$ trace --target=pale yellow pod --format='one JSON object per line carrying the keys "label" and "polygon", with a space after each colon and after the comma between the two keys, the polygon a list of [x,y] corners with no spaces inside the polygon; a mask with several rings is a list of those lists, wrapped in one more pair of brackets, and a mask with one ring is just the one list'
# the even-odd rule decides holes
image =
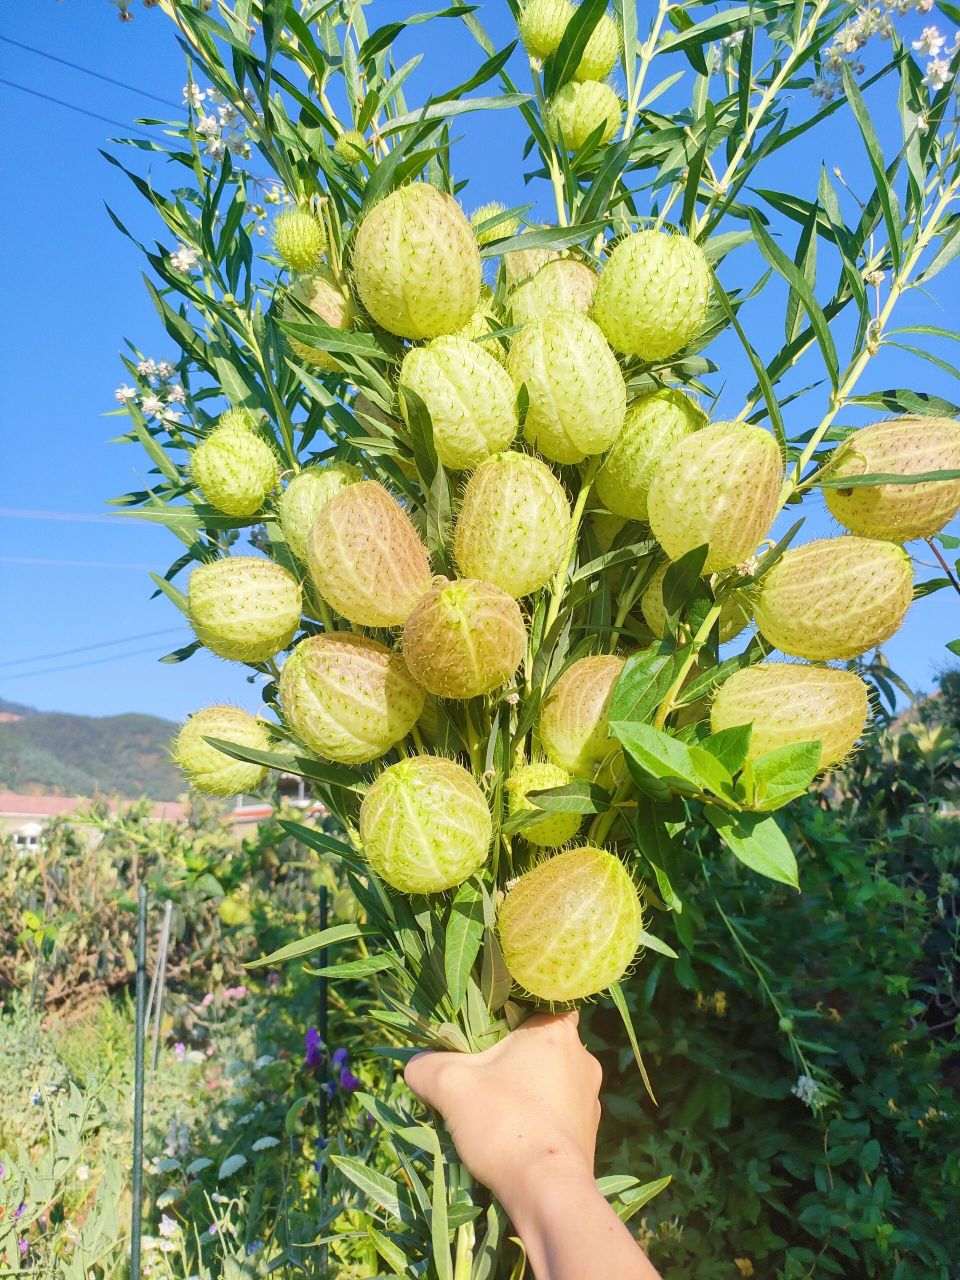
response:
{"label": "pale yellow pod", "polygon": [[541,744],[551,761],[565,769],[575,777],[592,779],[604,761],[619,758],[619,746],[608,729],[608,708],[625,660],[617,655],[597,655],[579,659],[566,669],[549,691],[541,707],[538,729]]}
{"label": "pale yellow pod", "polygon": [[428,692],[444,698],[465,699],[491,692],[512,678],[526,650],[526,632],[521,612],[515,600],[493,584],[473,579],[450,582],[440,579],[421,599],[407,620],[403,634],[403,648],[407,664],[414,677]]}
{"label": "pale yellow pod", "polygon": [[268,493],[276,486],[279,476],[277,459],[272,449],[263,439],[245,427],[222,422],[194,448],[190,461],[191,477],[209,503],[219,511],[236,518],[246,518],[259,511]]}
{"label": "pale yellow pod", "polygon": [[360,482],[364,477],[358,468],[346,462],[331,462],[309,467],[295,474],[290,480],[279,501],[279,513],[282,532],[289,547],[298,560],[306,563],[309,535],[320,510],[347,485]]}
{"label": "pale yellow pod", "polygon": [[[356,306],[348,288],[340,282],[327,265],[322,265],[312,274],[299,278],[286,293],[281,308],[281,313],[285,321],[301,324],[310,322],[300,308],[305,308],[320,320],[334,328],[345,331],[353,328],[357,318]],[[287,335],[286,339],[293,353],[306,363],[329,372],[341,369],[339,361],[326,350],[297,338]]]}
{"label": "pale yellow pod", "polygon": [[269,752],[275,747],[266,724],[238,707],[227,705],[218,705],[205,708],[192,714],[180,729],[171,744],[171,755],[195,789],[206,794],[228,797],[251,791],[259,785],[268,771],[266,766],[238,760],[226,754],[205,740],[209,738],[219,739],[243,747]]}
{"label": "pale yellow pod", "polygon": [[292,575],[271,560],[258,557],[226,557],[197,567],[191,575],[188,587],[188,617],[200,642],[218,656],[254,664],[266,661],[290,644],[299,624],[302,608],[301,586]]}
{"label": "pale yellow pod", "polygon": [[647,498],[652,476],[662,460],[679,441],[706,425],[706,416],[690,397],[675,389],[660,389],[642,397],[628,407],[623,428],[605,458],[595,480],[595,492],[611,513],[644,522],[648,519]]}
{"label": "pale yellow pod", "polygon": [[597,273],[584,263],[574,259],[554,259],[540,268],[535,274],[519,284],[508,297],[513,325],[521,325],[540,320],[556,311],[577,311],[586,314],[590,309],[598,281]]}
{"label": "pale yellow pod", "polygon": [[[520,812],[536,812],[536,807],[528,798],[528,793],[563,786],[570,782],[570,776],[567,771],[551,763],[531,763],[515,768],[507,782],[508,811],[511,817]],[[582,815],[576,813],[555,812],[546,814],[539,820],[523,827],[519,833],[528,843],[545,848],[555,848],[567,843],[578,831],[582,822]]]}
{"label": "pale yellow pod", "polygon": [[570,81],[561,87],[548,104],[546,115],[547,130],[553,140],[564,145],[568,151],[578,151],[594,131],[601,128],[600,143],[610,142],[620,127],[622,110],[620,99],[609,85],[600,81],[586,80],[581,82]]}

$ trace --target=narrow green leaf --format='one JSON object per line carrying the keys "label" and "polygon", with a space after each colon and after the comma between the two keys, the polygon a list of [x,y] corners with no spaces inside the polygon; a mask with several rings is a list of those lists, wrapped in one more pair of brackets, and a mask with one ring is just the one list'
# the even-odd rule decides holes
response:
{"label": "narrow green leaf", "polygon": [[464,998],[469,977],[481,947],[484,928],[483,898],[478,886],[469,880],[460,885],[450,906],[444,945],[444,971],[449,996],[455,1010],[459,1010]]}
{"label": "narrow green leaf", "polygon": [[543,76],[544,95],[548,98],[552,97],[576,72],[587,44],[600,19],[606,11],[608,0],[582,0],[567,25],[556,51],[546,61]]}
{"label": "narrow green leaf", "polygon": [[362,789],[359,775],[348,767],[316,761],[307,757],[284,755],[230,743],[213,737],[206,737],[205,741],[233,758],[263,765],[270,769],[294,773],[349,790],[358,791]]}
{"label": "narrow green leaf", "polygon": [[887,176],[881,145],[859,86],[849,64],[843,62],[841,68],[846,95],[862,135],[873,174],[887,232],[889,245],[895,271],[899,272],[903,255],[903,242],[899,200]]}
{"label": "narrow green leaf", "polygon": [[325,947],[364,936],[376,935],[379,931],[376,926],[346,923],[337,925],[291,943],[257,960],[245,963],[244,967],[251,969],[278,965],[313,953]]}
{"label": "narrow green leaf", "polygon": [[352,1157],[334,1154],[330,1158],[332,1163],[374,1203],[391,1216],[412,1227],[418,1223],[418,1216],[408,1191],[397,1183],[358,1159]]}
{"label": "narrow green leaf", "polygon": [[666,943],[650,934],[645,930],[641,930],[639,937],[639,941],[640,945],[654,951],[673,959],[678,959],[678,953]]}
{"label": "narrow green leaf", "polygon": [[611,983],[609,991],[615,1006],[620,1014],[639,1070],[647,1093],[654,1105],[658,1105],[648,1074],[643,1061],[629,1009],[619,983]]}
{"label": "narrow green leaf", "polygon": [[845,490],[863,487],[874,487],[887,484],[908,485],[932,482],[945,482],[960,479],[960,469],[946,469],[906,475],[891,473],[869,473],[860,475],[828,477],[816,481],[819,487]]}

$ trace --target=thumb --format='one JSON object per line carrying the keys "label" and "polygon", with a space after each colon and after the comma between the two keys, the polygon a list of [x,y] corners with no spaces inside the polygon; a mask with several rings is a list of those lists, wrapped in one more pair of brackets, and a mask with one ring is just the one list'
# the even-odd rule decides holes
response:
{"label": "thumb", "polygon": [[404,1070],[404,1079],[410,1089],[424,1104],[443,1112],[442,1098],[443,1090],[441,1086],[442,1077],[447,1074],[451,1061],[457,1059],[461,1055],[445,1052],[422,1052],[411,1058],[407,1063]]}

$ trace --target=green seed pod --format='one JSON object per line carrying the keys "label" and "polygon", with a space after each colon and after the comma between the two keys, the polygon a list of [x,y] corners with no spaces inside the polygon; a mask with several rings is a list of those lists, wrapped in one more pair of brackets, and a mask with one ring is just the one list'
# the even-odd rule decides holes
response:
{"label": "green seed pod", "polygon": [[589,524],[597,543],[600,553],[605,554],[611,550],[616,539],[629,522],[625,518],[602,511],[595,511],[589,515]]}
{"label": "green seed pod", "polygon": [[376,482],[365,481],[347,486],[321,509],[312,527],[308,545],[308,561],[311,577],[324,600],[339,614],[355,625],[373,627],[392,627],[404,624],[418,601],[430,587],[431,573],[426,551],[410,519],[389,492]]}
{"label": "green seed pod", "polygon": [[[641,611],[648,626],[656,637],[661,638],[665,635],[667,617],[662,591],[664,578],[671,564],[667,560],[656,570],[641,596]],[[752,602],[744,591],[735,591],[724,600],[719,617],[719,643],[726,643],[740,634],[750,622],[752,615]]]}
{"label": "green seed pod", "polygon": [[[950,481],[824,489],[826,504],[837,520],[852,533],[901,543],[937,533],[960,511],[960,478]],[[948,418],[904,418],[868,426],[852,434],[838,449],[829,473],[831,478],[872,474],[917,475],[939,470],[960,470],[960,423]]]}
{"label": "green seed pod", "polygon": [[471,215],[469,221],[475,232],[478,243],[483,246],[496,240],[517,234],[520,224],[519,218],[514,216],[502,218],[489,228],[484,228],[483,224],[491,221],[506,212],[506,206],[495,201],[479,206]]}
{"label": "green seed pod", "polygon": [[441,578],[421,599],[408,618],[403,633],[403,647],[408,667],[416,680],[429,692],[444,698],[467,699],[496,689],[512,678],[526,650],[526,633],[522,616],[514,599],[492,584],[472,579],[449,582]]}
{"label": "green seed pod", "polygon": [[492,821],[485,797],[469,773],[456,763],[443,757],[419,756],[400,761],[383,771],[367,792],[360,809],[360,833],[365,855],[376,874],[398,891],[415,894],[437,893],[457,886],[476,872],[487,859],[492,833]]}
{"label": "green seed pod", "polygon": [[366,215],[357,233],[353,255],[354,280],[361,300],[375,321],[390,332],[409,339],[425,339],[453,333],[466,324],[478,305],[481,277],[481,260],[475,236],[459,204],[454,199],[427,183],[419,182],[391,192]]}
{"label": "green seed pod", "polygon": [[465,489],[454,537],[454,555],[464,577],[484,579],[517,599],[541,588],[556,574],[566,554],[571,522],[570,506],[562,485],[546,465],[535,457],[510,451],[494,455],[474,471]]}
{"label": "green seed pod", "polygon": [[503,255],[504,277],[507,290],[512,291],[516,286],[536,273],[547,263],[559,258],[559,251],[547,248],[529,248],[531,249],[514,250]]}
{"label": "green seed pod", "polygon": [[334,151],[338,158],[346,163],[354,165],[359,163],[370,155],[367,140],[359,130],[347,130],[339,136],[334,145]]}
{"label": "green seed pod", "polygon": [[773,436],[759,427],[733,423],[716,423],[680,440],[662,459],[648,484],[647,507],[649,526],[671,560],[677,560],[694,548],[708,543],[709,549],[703,573],[710,573],[740,565],[752,555],[776,516],[783,471],[779,450]]}
{"label": "green seed pod", "polygon": [[505,363],[506,351],[500,339],[491,335],[491,329],[505,327],[496,297],[488,286],[482,285],[480,299],[477,308],[465,326],[457,332],[456,337],[475,342],[501,364]]}
{"label": "green seed pod", "polygon": [[710,270],[701,248],[688,238],[648,229],[628,236],[615,247],[601,275],[594,303],[594,317],[615,350],[650,361],[659,361],[675,355],[691,342],[704,323],[711,289]]}
{"label": "green seed pod", "polygon": [[582,999],[606,989],[623,976],[635,956],[643,925],[640,901],[630,876],[617,857],[591,845],[558,853],[520,877],[509,890],[499,912],[498,928],[504,959],[511,976],[532,995],[542,1000],[566,1002]]}
{"label": "green seed pod", "polygon": [[426,346],[411,348],[404,357],[399,376],[401,410],[409,426],[409,415],[403,390],[410,390],[422,399],[430,415],[437,455],[442,465],[455,470],[463,470],[477,465],[493,453],[510,445],[517,433],[519,425],[515,392],[511,379],[496,358],[477,344],[456,335],[436,338]]}
{"label": "green seed pod", "polygon": [[217,420],[217,428],[245,429],[251,432],[256,432],[259,423],[256,415],[249,408],[235,406],[224,412]]}
{"label": "green seed pod", "polygon": [[820,768],[826,768],[846,758],[863,731],[868,715],[868,694],[866,684],[854,673],[830,668],[778,662],[747,667],[736,672],[721,685],[711,708],[711,728],[713,732],[746,724],[753,726],[748,755],[750,761],[772,750],[808,741],[818,741],[821,745]]}
{"label": "green seed pod", "polygon": [[564,145],[568,151],[578,151],[594,131],[602,127],[600,144],[608,142],[614,137],[621,123],[621,102],[611,86],[599,81],[587,80],[582,82],[568,81],[549,102],[546,115],[547,131],[553,140]]}
{"label": "green seed pod", "polygon": [[612,71],[620,54],[621,44],[621,31],[616,21],[607,14],[603,14],[590,36],[579,64],[574,74],[574,79],[580,81],[603,81]]}
{"label": "green seed pod", "polygon": [[276,486],[279,476],[277,460],[273,451],[263,439],[245,427],[228,423],[216,427],[193,451],[190,461],[191,479],[202,491],[211,506],[228,515],[238,518],[248,517],[260,510],[268,493]]}
{"label": "green seed pod", "polygon": [[254,664],[264,662],[273,657],[290,643],[298,627],[302,608],[301,586],[285,569],[268,559],[257,557],[226,557],[197,567],[190,577],[188,589],[188,617],[200,642],[220,657]]}
{"label": "green seed pod", "polygon": [[294,475],[280,497],[279,506],[280,522],[285,541],[299,561],[306,563],[309,535],[320,510],[345,487],[361,481],[364,477],[358,468],[346,462],[331,462],[323,465],[311,466]]}
{"label": "green seed pod", "polygon": [[884,642],[898,630],[912,601],[912,566],[909,556],[897,544],[851,536],[821,540],[788,550],[763,578],[755,609],[758,627],[766,640],[787,655],[818,661],[853,658]]}
{"label": "green seed pod", "polygon": [[280,700],[288,725],[305,744],[325,759],[347,764],[362,764],[380,757],[408,734],[423,710],[423,693],[413,680],[401,655],[372,639],[348,632],[331,632],[300,641],[283,667],[279,685]]}
{"label": "green seed pod", "polygon": [[[356,321],[356,307],[348,289],[339,283],[329,267],[321,266],[317,271],[296,281],[287,292],[281,307],[282,319],[294,323],[309,323],[299,307],[305,308],[331,327],[344,331],[352,329]],[[326,371],[338,371],[341,366],[335,357],[321,347],[314,346],[287,335],[287,341],[293,353],[303,361]]]}
{"label": "green seed pod", "polygon": [[557,311],[577,311],[585,313],[589,311],[598,281],[597,273],[580,261],[568,258],[553,260],[542,267],[531,277],[519,285],[510,296],[509,301],[513,325],[522,325],[541,319]]}
{"label": "green seed pod", "polygon": [[533,58],[544,60],[556,51],[575,9],[570,0],[528,0],[519,13],[518,24],[521,40],[528,54]]}
{"label": "green seed pod", "polygon": [[295,208],[284,211],[278,216],[274,225],[274,247],[288,268],[298,273],[310,273],[318,268],[327,243],[327,236],[324,226],[314,214],[304,209]]}
{"label": "green seed pod", "polygon": [[517,390],[525,384],[529,398],[523,436],[537,451],[555,462],[576,463],[611,446],[623,426],[626,403],[625,383],[617,360],[597,326],[586,317],[573,312],[555,314],[524,327],[512,343],[506,366]]}
{"label": "green seed pod", "polygon": [[236,760],[208,743],[206,738],[213,738],[262,751],[272,751],[274,744],[265,724],[239,708],[227,705],[216,705],[193,713],[180,729],[171,744],[171,756],[196,790],[211,795],[229,797],[254,790],[267,774],[266,766]]}
{"label": "green seed pod", "polygon": [[614,688],[624,665],[624,659],[615,655],[598,655],[579,659],[566,669],[550,690],[542,704],[539,722],[540,741],[550,760],[578,778],[593,779],[602,764],[620,757],[619,746],[608,730],[608,711]]}
{"label": "green seed pod", "polygon": [[[529,792],[549,789],[566,785],[570,780],[570,775],[563,769],[548,762],[522,765],[514,770],[507,783],[508,811],[511,816],[519,812],[535,812],[537,807],[527,798]],[[528,843],[547,848],[556,848],[568,842],[578,831],[582,821],[582,814],[557,812],[544,815],[542,820],[523,827],[520,833]]]}
{"label": "green seed pod", "polygon": [[663,458],[679,441],[705,425],[706,416],[688,396],[674,389],[662,389],[644,396],[628,407],[623,429],[606,456],[595,480],[595,492],[610,512],[644,522],[648,520],[647,497],[652,475]]}

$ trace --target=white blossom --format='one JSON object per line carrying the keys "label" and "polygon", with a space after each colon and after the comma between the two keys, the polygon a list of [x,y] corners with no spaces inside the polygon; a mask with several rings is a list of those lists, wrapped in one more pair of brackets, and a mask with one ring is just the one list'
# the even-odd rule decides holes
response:
{"label": "white blossom", "polygon": [[151,359],[140,360],[137,366],[137,371],[143,378],[151,378],[156,375],[157,369],[155,362]]}
{"label": "white blossom", "polygon": [[76,1167],[75,1175],[78,1181],[83,1182],[88,1181],[91,1175],[91,1170],[89,1164],[82,1163]]}
{"label": "white blossom", "polygon": [[168,403],[178,403],[182,404],[186,402],[186,394],[184,388],[179,384],[174,384],[168,387],[167,395]]}
{"label": "white blossom", "polygon": [[805,1074],[801,1074],[790,1091],[803,1103],[813,1109],[822,1104],[824,1100],[819,1084],[815,1079]]}
{"label": "white blossom", "polygon": [[115,398],[118,403],[123,404],[136,399],[137,393],[136,389],[125,384],[121,384],[115,391]]}
{"label": "white blossom", "polygon": [[936,25],[923,28],[920,38],[912,42],[912,48],[924,57],[937,58],[946,43],[946,37],[940,34]]}
{"label": "white blossom", "polygon": [[161,420],[170,425],[176,425],[183,416],[183,412],[165,407],[160,414]]}
{"label": "white blossom", "polygon": [[206,96],[203,90],[194,84],[183,86],[183,103],[198,111],[200,107]]}
{"label": "white blossom", "polygon": [[[916,0],[915,7],[917,12],[921,14],[926,14],[932,11],[934,0]],[[902,12],[906,12],[907,10],[903,8]]]}
{"label": "white blossom", "polygon": [[220,124],[217,118],[214,114],[205,114],[200,117],[195,126],[197,133],[206,136],[215,136],[220,134]]}
{"label": "white blossom", "polygon": [[217,137],[208,139],[206,145],[206,153],[213,160],[218,161],[222,159],[226,151],[226,143],[222,137],[218,136]]}
{"label": "white blossom", "polygon": [[178,1221],[171,1216],[164,1213],[161,1217],[160,1223],[158,1229],[160,1236],[166,1239],[172,1239],[178,1235],[180,1231],[180,1225]]}
{"label": "white blossom", "polygon": [[151,395],[143,398],[142,405],[143,412],[149,416],[153,416],[161,414],[165,407],[163,402],[157,395]]}
{"label": "white blossom", "polygon": [[169,361],[159,361],[156,367],[157,375],[164,380],[168,380],[173,376],[176,371],[174,365]]}
{"label": "white blossom", "polygon": [[176,252],[169,256],[169,263],[174,270],[181,274],[188,274],[196,265],[199,255],[195,249],[179,244]]}
{"label": "white blossom", "polygon": [[217,116],[221,127],[226,128],[230,127],[234,124],[238,117],[237,112],[233,105],[228,102],[218,108]]}
{"label": "white blossom", "polygon": [[950,82],[950,64],[946,59],[935,58],[927,63],[926,73],[921,82],[937,92]]}
{"label": "white blossom", "polygon": [[810,91],[813,96],[818,99],[822,99],[827,104],[836,96],[837,88],[834,82],[824,77],[821,77],[814,80],[810,87]]}

